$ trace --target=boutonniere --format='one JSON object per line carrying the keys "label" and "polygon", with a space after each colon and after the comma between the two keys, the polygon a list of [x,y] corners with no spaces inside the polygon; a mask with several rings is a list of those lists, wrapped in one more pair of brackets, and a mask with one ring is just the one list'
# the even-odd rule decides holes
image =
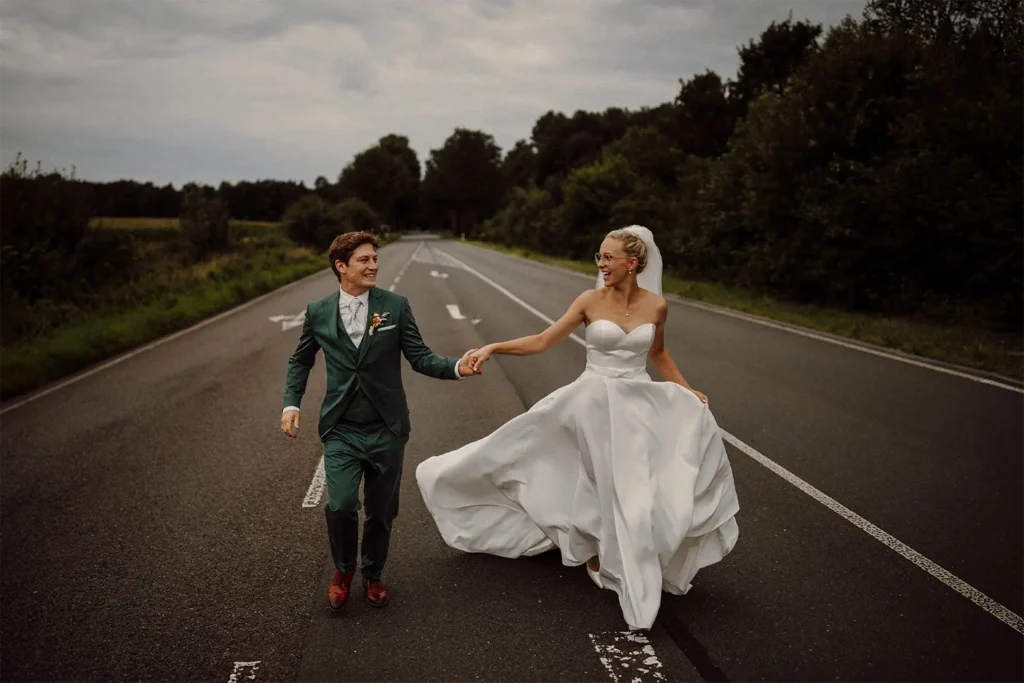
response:
{"label": "boutonniere", "polygon": [[372,336],[377,327],[378,327],[386,321],[389,315],[389,312],[379,313],[374,312],[372,315],[370,328],[369,335]]}

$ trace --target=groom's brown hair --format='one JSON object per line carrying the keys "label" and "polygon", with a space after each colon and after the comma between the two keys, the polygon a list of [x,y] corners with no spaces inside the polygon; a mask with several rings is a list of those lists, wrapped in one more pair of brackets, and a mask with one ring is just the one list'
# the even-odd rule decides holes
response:
{"label": "groom's brown hair", "polygon": [[339,235],[333,240],[328,252],[330,266],[340,282],[340,273],[334,264],[338,260],[348,264],[355,250],[364,244],[371,244],[375,250],[379,250],[380,246],[378,238],[370,232],[362,231],[358,232],[350,232]]}

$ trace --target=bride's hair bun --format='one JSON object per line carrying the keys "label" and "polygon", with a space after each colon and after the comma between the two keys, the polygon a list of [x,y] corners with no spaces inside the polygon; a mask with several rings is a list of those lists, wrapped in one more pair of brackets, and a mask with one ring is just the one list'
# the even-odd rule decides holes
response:
{"label": "bride's hair bun", "polygon": [[618,229],[612,231],[606,235],[606,238],[618,240],[623,244],[626,254],[630,257],[638,258],[638,263],[636,271],[639,275],[646,268],[648,259],[648,250],[645,242],[635,233],[626,229]]}

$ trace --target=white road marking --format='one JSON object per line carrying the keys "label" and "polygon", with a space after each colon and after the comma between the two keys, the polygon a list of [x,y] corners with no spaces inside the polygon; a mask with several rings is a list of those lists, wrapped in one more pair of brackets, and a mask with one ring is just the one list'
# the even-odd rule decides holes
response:
{"label": "white road marking", "polygon": [[[323,455],[321,456],[306,494],[302,503],[303,508],[317,507],[320,503],[326,484],[326,480]],[[417,255],[423,246],[422,240],[402,267],[392,283],[389,287],[389,291],[394,291],[401,278],[411,263],[416,259]]]}
{"label": "white road marking", "polygon": [[667,680],[662,672],[662,664],[658,658],[646,635],[641,632],[626,631],[608,633],[590,634],[590,639],[600,660],[607,670],[613,682],[625,681],[629,683],[644,683]]}
{"label": "white road marking", "polygon": [[1024,618],[997,602],[859,515],[724,430],[722,430],[723,439],[768,469],[900,555],[1017,631],[1024,634]]}
{"label": "white road marking", "polygon": [[408,268],[423,247],[423,242],[420,241],[410,257],[400,269],[393,282],[388,288],[388,290],[393,292]]}
{"label": "white road marking", "polygon": [[459,306],[455,305],[446,305],[447,310],[453,319],[458,320],[463,320],[467,318],[460,312]]}
{"label": "white road marking", "polygon": [[277,315],[269,317],[269,321],[277,323],[281,323],[281,330],[284,331],[303,325],[305,318],[305,309],[301,312],[294,315]]}
{"label": "white road marking", "polygon": [[[936,364],[920,357],[914,357],[909,354],[901,354],[870,346],[868,342],[856,343],[800,327],[794,324],[784,324],[753,315],[689,299],[668,293],[665,298],[677,303],[779,330],[865,353],[987,385],[997,387],[1024,395],[1024,386],[971,374],[968,368],[961,370]],[[532,265],[546,268],[585,279],[592,283],[595,281],[593,277],[565,268],[516,256],[506,255]]]}
{"label": "white road marking", "polygon": [[326,483],[324,458],[322,454],[314,473],[312,480],[302,504],[303,508],[317,507],[319,505]]}
{"label": "white road marking", "polygon": [[439,273],[439,272],[435,270],[431,270],[430,272],[431,276],[437,278],[446,279],[449,277],[447,273]]}
{"label": "white road marking", "polygon": [[228,683],[240,683],[243,681],[254,681],[256,678],[256,672],[261,661],[254,661],[252,662],[235,662],[232,673],[229,678]]}
{"label": "white road marking", "polygon": [[[835,500],[728,432],[722,428],[723,439],[762,465],[903,557],[1020,633],[1024,634],[1024,618],[989,597]],[[532,307],[492,280],[469,266],[460,262],[462,268],[471,273],[550,325],[554,320]],[[569,337],[585,347],[587,342],[574,333]]]}
{"label": "white road marking", "polygon": [[190,327],[154,341],[108,361],[94,368],[60,382],[51,387],[42,390],[1,409],[0,415],[4,414],[118,364],[144,352],[160,346],[188,334],[196,331],[254,305],[269,297],[283,292],[324,274],[323,270],[293,282],[198,323]]}

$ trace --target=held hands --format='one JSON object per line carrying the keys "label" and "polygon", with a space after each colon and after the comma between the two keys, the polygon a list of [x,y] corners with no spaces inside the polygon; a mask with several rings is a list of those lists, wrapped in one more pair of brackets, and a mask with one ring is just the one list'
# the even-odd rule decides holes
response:
{"label": "held hands", "polygon": [[281,420],[281,430],[284,434],[293,439],[297,437],[296,431],[299,429],[300,423],[300,413],[296,410],[290,410],[283,413]]}
{"label": "held hands", "polygon": [[489,359],[493,352],[493,348],[490,344],[480,349],[469,352],[466,354],[470,357],[471,366],[475,374],[482,374],[482,365]]}
{"label": "held hands", "polygon": [[478,370],[474,368],[472,359],[474,354],[478,353],[478,349],[470,349],[461,358],[458,365],[458,369],[460,376],[465,377],[473,375],[481,374]]}

